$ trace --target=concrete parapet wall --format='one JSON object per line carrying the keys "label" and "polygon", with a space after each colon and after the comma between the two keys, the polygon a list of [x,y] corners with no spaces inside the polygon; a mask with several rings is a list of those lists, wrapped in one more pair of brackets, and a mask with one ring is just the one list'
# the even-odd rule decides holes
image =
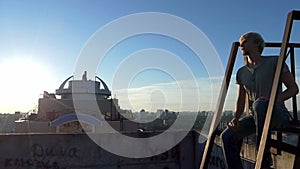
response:
{"label": "concrete parapet wall", "polygon": [[[273,163],[273,167],[276,169],[291,169],[293,168],[294,158],[295,160],[295,155],[285,152],[282,151],[281,153],[283,154],[279,155],[272,155]],[[241,155],[243,158],[253,162],[256,161],[257,153],[256,146],[253,144],[248,144],[244,143],[242,148]]]}
{"label": "concrete parapet wall", "polygon": [[[146,158],[127,158],[116,155],[105,150],[96,144],[85,134],[5,134],[0,136],[0,169],[7,169],[58,169],[132,169],[198,169],[200,164],[206,140],[200,133],[192,131],[179,143],[171,149],[159,155]],[[214,145],[209,165],[209,169],[226,169],[226,165],[221,146],[223,145],[219,143]],[[256,155],[255,146],[248,144],[244,144],[243,149],[241,153],[243,158],[249,160],[244,160],[244,167],[248,169],[253,168]],[[281,169],[292,168],[294,156],[283,152],[282,156],[274,156],[274,168]],[[130,137],[141,138],[152,137],[161,133],[157,132],[136,133],[138,132],[129,132],[124,134]],[[116,133],[106,133],[102,134],[96,133],[91,134],[106,138]],[[121,141],[121,138],[111,137]],[[114,145],[117,147],[121,145]]]}
{"label": "concrete parapet wall", "polygon": [[153,169],[151,168],[160,169],[178,169],[182,168],[187,169],[192,169],[195,167],[193,149],[194,148],[193,141],[193,134],[189,133],[188,136],[170,150],[159,155],[147,158],[128,158],[119,156],[111,153],[103,149],[96,144],[85,134],[27,134],[1,135],[0,140],[0,168],[2,169],[25,168],[32,169],[36,168],[47,169],[109,169]]}

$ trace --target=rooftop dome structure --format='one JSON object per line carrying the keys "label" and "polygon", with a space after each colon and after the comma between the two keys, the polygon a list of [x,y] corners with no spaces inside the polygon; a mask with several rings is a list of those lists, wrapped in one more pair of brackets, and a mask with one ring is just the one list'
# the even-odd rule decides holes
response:
{"label": "rooftop dome structure", "polygon": [[[102,79],[97,76],[95,76],[95,80],[87,80],[87,75],[86,77],[87,72],[85,71],[83,75],[81,80],[77,80],[71,79],[75,77],[73,76],[68,77],[65,81],[64,80],[58,89],[56,89],[56,95],[60,95],[62,100],[63,99],[74,99],[87,100],[94,99],[101,100],[109,98],[111,95],[111,93],[106,84]],[[67,82],[69,82],[67,88],[65,88]]]}

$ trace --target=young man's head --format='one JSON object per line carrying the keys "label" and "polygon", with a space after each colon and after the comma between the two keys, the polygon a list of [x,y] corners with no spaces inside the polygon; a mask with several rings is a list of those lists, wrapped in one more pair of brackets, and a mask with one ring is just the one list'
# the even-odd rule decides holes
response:
{"label": "young man's head", "polygon": [[250,50],[257,50],[261,55],[265,46],[265,44],[264,40],[261,35],[255,32],[248,32],[240,37],[240,46],[243,53],[244,54],[248,54]]}

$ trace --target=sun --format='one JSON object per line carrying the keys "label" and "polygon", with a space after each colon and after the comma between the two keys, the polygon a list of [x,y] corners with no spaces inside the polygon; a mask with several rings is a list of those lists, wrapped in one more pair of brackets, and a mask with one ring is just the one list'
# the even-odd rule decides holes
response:
{"label": "sun", "polygon": [[42,64],[32,60],[28,59],[16,59],[0,63],[1,80],[0,85],[0,113],[13,113],[16,111],[27,112],[35,108],[37,104],[38,99],[45,89],[45,88],[53,83],[53,79],[51,74],[49,70]]}

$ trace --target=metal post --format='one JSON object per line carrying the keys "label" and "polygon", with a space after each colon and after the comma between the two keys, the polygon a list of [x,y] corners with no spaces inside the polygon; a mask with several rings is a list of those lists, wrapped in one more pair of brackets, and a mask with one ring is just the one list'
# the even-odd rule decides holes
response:
{"label": "metal post", "polygon": [[273,109],[276,98],[278,85],[281,73],[282,67],[285,61],[286,57],[287,46],[289,42],[293,21],[293,11],[288,14],[286,26],[285,28],[283,40],[281,45],[280,56],[279,56],[277,65],[276,69],[273,83],[272,90],[269,103],[267,112],[264,126],[263,131],[261,138],[256,161],[255,169],[260,169],[261,167],[264,152],[267,139],[271,118]]}
{"label": "metal post", "polygon": [[[290,54],[291,70],[292,75],[293,73],[294,78],[296,78],[295,71],[295,60],[294,47],[290,47]],[[293,119],[292,119],[295,124],[298,122],[297,109],[297,97],[295,96],[294,95],[292,99],[293,113]]]}
{"label": "metal post", "polygon": [[201,162],[200,169],[207,169],[208,167],[209,162],[211,153],[213,146],[214,140],[216,136],[216,132],[215,130],[218,124],[219,124],[219,120],[222,114],[222,112],[225,100],[232,73],[232,72],[236,58],[237,52],[239,46],[239,42],[233,42],[232,47],[230,55],[226,69],[225,76],[222,83],[221,90],[216,107],[216,111],[214,113],[208,136],[205,147]]}

